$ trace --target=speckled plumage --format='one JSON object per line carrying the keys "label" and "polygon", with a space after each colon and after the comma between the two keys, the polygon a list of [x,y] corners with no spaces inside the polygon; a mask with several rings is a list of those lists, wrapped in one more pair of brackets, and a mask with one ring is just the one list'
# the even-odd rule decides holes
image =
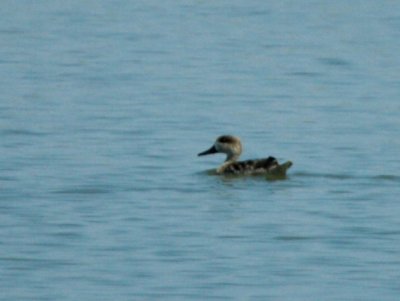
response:
{"label": "speckled plumage", "polygon": [[224,135],[217,138],[215,142],[211,148],[198,154],[200,156],[217,153],[225,153],[227,156],[225,162],[215,170],[217,174],[230,175],[268,175],[285,176],[288,168],[293,164],[290,160],[280,165],[277,160],[271,156],[267,158],[242,161],[237,161],[242,151],[242,146],[239,138],[231,135]]}
{"label": "speckled plumage", "polygon": [[260,174],[264,173],[269,170],[271,170],[278,165],[277,160],[273,157],[269,157],[265,159],[248,160],[244,161],[234,161],[228,164],[224,167],[222,172],[226,174]]}

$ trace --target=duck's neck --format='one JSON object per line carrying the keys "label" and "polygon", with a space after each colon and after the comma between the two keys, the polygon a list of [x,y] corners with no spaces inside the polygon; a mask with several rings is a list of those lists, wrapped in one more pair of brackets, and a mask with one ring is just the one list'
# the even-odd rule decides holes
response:
{"label": "duck's neck", "polygon": [[225,163],[229,162],[233,162],[237,160],[239,157],[239,155],[237,154],[229,153],[226,158]]}

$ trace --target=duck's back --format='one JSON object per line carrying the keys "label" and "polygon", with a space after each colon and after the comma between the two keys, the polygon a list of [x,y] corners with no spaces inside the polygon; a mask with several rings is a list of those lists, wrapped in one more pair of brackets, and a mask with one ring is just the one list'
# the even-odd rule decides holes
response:
{"label": "duck's back", "polygon": [[222,172],[224,174],[240,175],[241,174],[263,174],[267,173],[275,168],[279,165],[276,159],[270,156],[270,157],[263,159],[249,160],[243,161],[233,162],[226,166]]}

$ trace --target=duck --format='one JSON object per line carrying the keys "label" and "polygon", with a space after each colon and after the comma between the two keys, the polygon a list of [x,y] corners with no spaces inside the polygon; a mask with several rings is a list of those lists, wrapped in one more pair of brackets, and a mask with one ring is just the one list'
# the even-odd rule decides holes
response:
{"label": "duck", "polygon": [[293,164],[290,160],[280,165],[275,157],[270,156],[266,158],[241,161],[237,161],[241,154],[243,149],[241,141],[238,137],[231,135],[223,135],[218,137],[210,148],[198,154],[198,156],[202,156],[219,153],[226,154],[225,162],[214,171],[218,175],[262,175],[269,176],[286,177],[286,172]]}

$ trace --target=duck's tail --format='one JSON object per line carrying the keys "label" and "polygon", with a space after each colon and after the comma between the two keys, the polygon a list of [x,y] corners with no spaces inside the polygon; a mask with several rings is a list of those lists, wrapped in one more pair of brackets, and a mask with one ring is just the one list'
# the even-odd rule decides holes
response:
{"label": "duck's tail", "polygon": [[288,161],[282,164],[279,164],[268,172],[267,177],[267,179],[282,179],[286,178],[286,176],[287,170],[294,164],[290,161]]}

